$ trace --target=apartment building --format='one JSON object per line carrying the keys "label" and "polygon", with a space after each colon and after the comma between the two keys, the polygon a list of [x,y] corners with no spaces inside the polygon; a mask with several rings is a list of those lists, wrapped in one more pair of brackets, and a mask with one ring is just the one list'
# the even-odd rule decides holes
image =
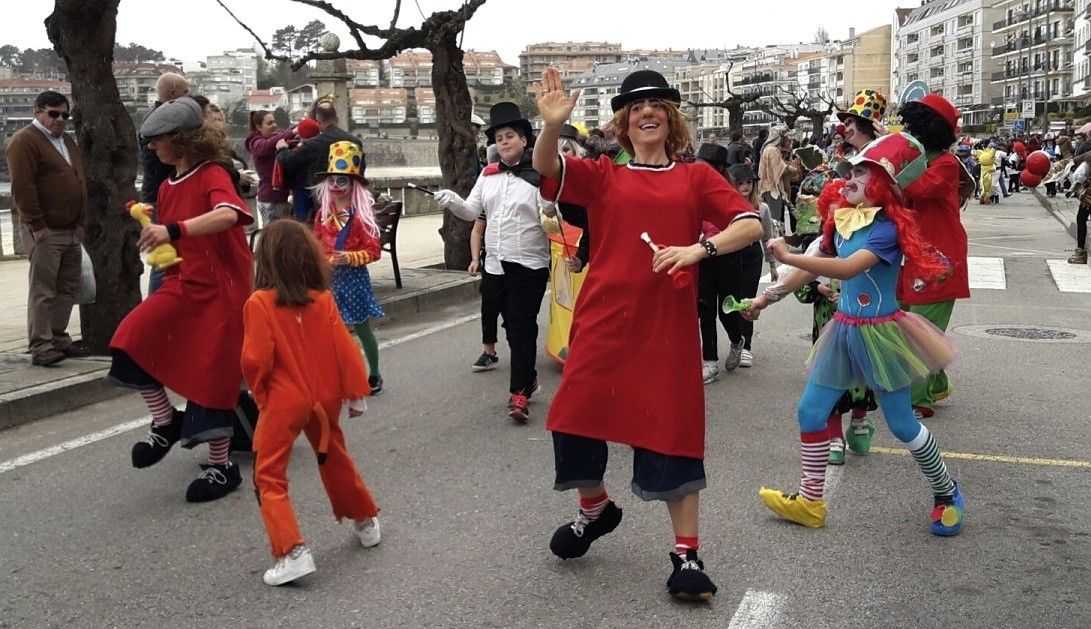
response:
{"label": "apartment building", "polygon": [[529,83],[538,79],[547,67],[571,60],[580,60],[597,64],[622,62],[626,58],[626,54],[622,49],[621,44],[604,42],[543,42],[528,45],[520,55],[520,71],[522,76]]}
{"label": "apartment building", "polygon": [[408,105],[409,95],[407,89],[400,88],[355,88],[349,90],[350,117],[354,126],[364,126],[374,129],[388,125],[404,125],[408,120]]}
{"label": "apartment building", "polygon": [[287,112],[287,98],[283,87],[273,87],[267,90],[253,90],[246,93],[245,98],[247,109],[249,111],[274,111],[279,108],[284,108]]}
{"label": "apartment building", "polygon": [[253,48],[240,48],[217,55],[207,56],[206,68],[214,74],[222,73],[236,75],[241,79],[244,91],[257,90],[257,78],[258,54]]}
{"label": "apartment building", "polygon": [[379,61],[373,60],[368,60],[348,59],[346,62],[346,71],[353,76],[350,80],[350,86],[359,88],[380,87],[380,72],[381,66]]}
{"label": "apartment building", "polygon": [[412,88],[420,86],[427,87],[431,86],[432,56],[430,52],[425,50],[409,50],[382,62],[386,79],[386,86],[390,88]]}
{"label": "apartment building", "polygon": [[743,127],[749,133],[775,122],[776,118],[761,109],[770,105],[775,98],[798,92],[801,59],[806,62],[808,74],[811,61],[824,52],[825,44],[795,44],[791,45],[774,45],[759,49],[745,59],[739,67],[733,68],[730,78],[733,94],[758,94],[759,100],[744,106]]}
{"label": "apartment building", "polygon": [[156,86],[159,76],[166,72],[181,72],[178,66],[172,64],[143,62],[114,62],[113,71],[118,88],[122,103],[128,107],[137,108],[148,108],[153,107],[157,97]]}
{"label": "apartment building", "polygon": [[1003,15],[996,0],[931,0],[907,12],[898,11],[893,40],[890,105],[892,109],[904,88],[915,80],[925,81],[930,91],[940,93],[962,110],[962,126],[984,125],[992,120],[993,110],[1003,92],[1002,86],[994,80],[1003,63],[986,44],[995,37],[993,33],[994,25]]}
{"label": "apartment building", "polygon": [[995,7],[999,14],[992,26],[992,45],[989,52],[998,65],[991,78],[1000,91],[994,104],[1003,104],[1006,109],[1029,113],[1030,100],[1037,115],[1045,112],[1046,104],[1069,99],[1073,96],[1073,80],[1076,69],[1076,54],[1083,56],[1084,49],[1075,49],[1075,2],[1071,0],[999,0]]}
{"label": "apartment building", "polygon": [[464,71],[466,76],[467,84],[473,86],[502,86],[504,82],[504,63],[496,51],[475,51],[471,50],[464,53],[463,62]]}
{"label": "apartment building", "polygon": [[689,62],[672,59],[641,59],[625,62],[597,64],[589,71],[574,78],[570,83],[570,88],[578,88],[582,90],[576,106],[571,116],[571,122],[582,123],[590,129],[604,126],[612,119],[613,113],[610,103],[611,98],[617,94],[624,78],[633,71],[644,69],[655,70],[671,81],[675,74],[676,69],[686,66]]}
{"label": "apartment building", "polygon": [[71,88],[68,82],[52,80],[41,80],[21,78],[12,78],[8,79],[0,79],[0,131],[5,141],[16,132],[31,122],[34,116],[34,103],[39,94],[45,91],[56,91],[66,95],[71,101]]}
{"label": "apartment building", "polygon": [[848,107],[856,93],[864,89],[874,89],[889,97],[891,86],[891,40],[893,29],[891,25],[887,24],[865,31],[857,36],[854,28],[850,28],[847,40],[829,42],[823,56],[823,69],[825,73],[822,83],[827,95],[842,109]]}

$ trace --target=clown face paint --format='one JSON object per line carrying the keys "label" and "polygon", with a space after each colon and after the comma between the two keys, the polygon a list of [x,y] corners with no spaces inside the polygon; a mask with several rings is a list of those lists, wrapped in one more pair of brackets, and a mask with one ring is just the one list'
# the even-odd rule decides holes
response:
{"label": "clown face paint", "polygon": [[342,198],[348,196],[352,190],[352,178],[344,175],[332,175],[327,178],[330,194],[336,198]]}
{"label": "clown face paint", "polygon": [[845,126],[844,141],[851,145],[858,150],[861,149],[869,143],[872,138],[868,131],[861,131],[862,125],[870,125],[871,123],[855,116],[848,116],[844,124]]}
{"label": "clown face paint", "polygon": [[848,176],[845,184],[842,189],[842,193],[848,203],[853,206],[857,206],[867,202],[866,193],[866,189],[872,175],[871,170],[866,166],[861,164],[853,167]]}

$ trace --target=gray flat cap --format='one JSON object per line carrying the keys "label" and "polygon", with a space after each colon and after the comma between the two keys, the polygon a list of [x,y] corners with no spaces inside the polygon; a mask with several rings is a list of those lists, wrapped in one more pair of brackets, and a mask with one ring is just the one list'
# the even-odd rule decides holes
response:
{"label": "gray flat cap", "polygon": [[190,97],[182,97],[164,103],[155,109],[149,114],[141,125],[139,135],[145,138],[151,138],[170,133],[198,128],[203,124],[204,117],[202,107]]}

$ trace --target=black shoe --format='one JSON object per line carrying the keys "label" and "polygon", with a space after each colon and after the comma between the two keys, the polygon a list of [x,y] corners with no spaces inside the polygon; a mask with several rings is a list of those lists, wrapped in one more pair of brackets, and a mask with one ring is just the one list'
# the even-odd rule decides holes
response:
{"label": "black shoe", "polygon": [[82,341],[75,341],[67,347],[60,350],[66,358],[83,358],[91,355],[90,349],[85,346]]}
{"label": "black shoe", "polygon": [[381,376],[369,376],[368,381],[369,385],[371,389],[370,396],[379,395],[383,390],[383,380]]}
{"label": "black shoe", "polygon": [[558,557],[562,559],[569,559],[581,557],[586,553],[593,541],[613,531],[618,525],[622,518],[622,511],[613,501],[609,501],[600,516],[594,521],[588,522],[581,512],[573,522],[560,527],[555,532],[550,543],[550,550]]}
{"label": "black shoe", "polygon": [[133,467],[139,469],[150,467],[164,458],[174,444],[180,439],[181,429],[184,413],[175,408],[172,421],[167,425],[151,428],[146,440],[134,444],[131,454],[131,458]]}
{"label": "black shoe", "polygon": [[229,463],[225,466],[210,464],[201,464],[202,472],[189,486],[186,493],[186,502],[208,502],[224,497],[240,486],[241,482],[241,474],[237,465]]}
{"label": "black shoe", "polygon": [[494,354],[489,354],[483,351],[479,358],[471,365],[473,370],[477,372],[491,370],[495,368],[499,361],[498,356]]}
{"label": "black shoe", "polygon": [[39,366],[53,366],[64,360],[66,356],[62,351],[50,348],[33,355],[31,361],[32,365]]}
{"label": "black shoe", "polygon": [[703,563],[698,559],[696,551],[688,549],[685,560],[674,552],[669,553],[673,567],[673,571],[667,582],[667,587],[670,594],[680,600],[696,602],[708,602],[717,591],[717,587],[704,571]]}

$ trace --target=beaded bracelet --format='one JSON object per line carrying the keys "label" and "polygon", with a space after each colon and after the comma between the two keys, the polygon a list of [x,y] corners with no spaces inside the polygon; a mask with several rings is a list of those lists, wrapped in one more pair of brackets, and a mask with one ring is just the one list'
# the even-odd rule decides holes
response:
{"label": "beaded bracelet", "polygon": [[698,241],[704,248],[710,257],[714,257],[718,255],[718,251],[715,245],[710,241],[703,238]]}

